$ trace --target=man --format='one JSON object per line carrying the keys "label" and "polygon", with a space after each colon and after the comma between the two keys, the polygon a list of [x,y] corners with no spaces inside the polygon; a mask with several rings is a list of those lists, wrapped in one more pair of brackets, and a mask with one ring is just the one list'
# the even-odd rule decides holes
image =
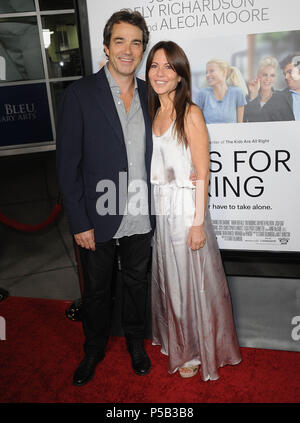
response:
{"label": "man", "polygon": [[[133,369],[137,375],[146,375],[150,370],[150,361],[144,349],[145,312],[147,299],[147,271],[154,220],[150,212],[150,167],[152,151],[152,126],[149,118],[145,82],[135,78],[135,72],[141,61],[149,39],[149,33],[144,18],[137,12],[123,10],[113,14],[104,28],[104,49],[109,62],[96,74],[83,78],[67,88],[63,98],[57,136],[58,173],[65,208],[69,218],[70,228],[80,249],[84,278],[82,317],[85,339],[84,348],[85,356],[74,374],[73,383],[81,386],[93,378],[96,365],[104,358],[111,322],[111,285],[116,246],[118,242],[122,271],[123,293],[123,305],[122,322]],[[131,193],[124,188],[124,176],[128,186],[136,181],[142,181],[149,190],[141,193],[143,202],[147,204],[147,213],[130,213]],[[116,195],[102,203],[98,193],[104,190],[105,183],[108,189],[113,184]]]}
{"label": "man", "polygon": [[250,109],[255,110],[258,104],[260,117],[256,120],[261,122],[274,121],[285,121],[300,120],[300,54],[294,53],[296,54],[291,54],[281,61],[280,65],[285,77],[288,87],[284,90],[274,92],[271,98],[261,110],[260,105],[260,97],[257,97],[252,103]]}
{"label": "man", "polygon": [[[275,91],[270,99],[261,110],[260,104],[260,96],[251,102],[247,113],[248,116],[249,112],[254,111],[258,110],[259,117],[256,121],[287,121],[300,120],[300,55],[296,53],[295,54],[287,56],[280,64],[284,74],[288,86],[289,87],[281,91]],[[247,121],[247,116],[245,116],[245,121]]]}
{"label": "man", "polygon": [[286,81],[288,85],[288,89],[283,92],[289,104],[293,117],[294,118],[290,120],[300,120],[300,53],[295,53],[287,56],[280,64],[284,74]]}

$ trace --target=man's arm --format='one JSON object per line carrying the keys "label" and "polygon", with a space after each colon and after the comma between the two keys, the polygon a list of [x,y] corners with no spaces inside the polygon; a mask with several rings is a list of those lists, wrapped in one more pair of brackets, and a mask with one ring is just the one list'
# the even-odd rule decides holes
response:
{"label": "man's arm", "polygon": [[84,193],[84,186],[81,167],[82,159],[83,129],[83,117],[82,112],[78,98],[72,87],[68,87],[65,91],[60,108],[57,129],[57,170],[60,188],[65,208],[69,219],[70,229],[73,234],[81,234],[86,232],[93,233],[93,229],[86,212]]}

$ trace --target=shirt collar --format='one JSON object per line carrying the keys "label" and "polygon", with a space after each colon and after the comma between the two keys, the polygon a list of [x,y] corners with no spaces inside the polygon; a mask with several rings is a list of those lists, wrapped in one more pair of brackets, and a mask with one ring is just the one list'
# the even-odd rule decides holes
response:
{"label": "shirt collar", "polygon": [[295,94],[299,96],[300,95],[297,91],[293,90],[291,90],[289,91],[293,94]]}
{"label": "shirt collar", "polygon": [[[110,72],[108,68],[108,62],[107,62],[104,67],[105,73],[109,83],[109,85],[111,89],[116,88],[120,89],[119,85],[117,83]],[[134,74],[134,89],[136,89],[138,88],[136,76]]]}

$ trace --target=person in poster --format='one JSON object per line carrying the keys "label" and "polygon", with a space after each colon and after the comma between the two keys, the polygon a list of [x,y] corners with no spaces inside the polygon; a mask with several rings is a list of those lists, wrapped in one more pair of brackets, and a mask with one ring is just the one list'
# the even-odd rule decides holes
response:
{"label": "person in poster", "polygon": [[245,107],[244,122],[256,122],[279,121],[287,121],[294,120],[294,115],[291,106],[291,100],[288,94],[286,95],[285,91],[279,91],[274,89],[274,84],[279,67],[277,59],[271,56],[267,56],[261,60],[258,68],[257,77],[254,81],[250,81],[248,85],[250,94],[248,99],[248,103]]}
{"label": "person in poster", "polygon": [[238,68],[229,65],[225,60],[219,59],[211,59],[206,66],[206,77],[209,87],[200,89],[195,101],[202,111],[203,112],[206,124],[217,123],[238,123],[243,122],[244,107],[247,103],[245,97],[248,92],[246,84]]}
{"label": "person in poster", "polygon": [[[154,187],[154,203],[156,215],[156,230],[154,235],[152,269],[152,341],[154,345],[160,345],[162,353],[168,355],[168,371],[173,374],[178,371],[181,377],[186,378],[196,376],[201,362],[201,378],[206,381],[219,379],[218,368],[227,364],[239,364],[241,357],[235,330],[229,292],[218,246],[207,206],[209,177],[209,138],[202,112],[191,100],[191,83],[189,62],[183,50],[173,41],[163,41],[156,44],[150,51],[146,66],[146,76],[150,114],[153,120],[153,154],[151,166],[151,182]],[[190,179],[190,172],[193,167],[197,175],[196,188]]]}
{"label": "person in poster", "polygon": [[[106,24],[103,35],[105,52],[108,58],[108,64],[95,74],[81,79],[68,87],[63,98],[57,133],[57,163],[59,180],[64,203],[69,219],[71,231],[79,247],[84,277],[84,290],[82,298],[82,321],[85,338],[84,349],[84,358],[74,373],[73,381],[74,385],[84,385],[92,379],[97,364],[103,360],[110,331],[111,317],[111,290],[113,269],[115,262],[116,246],[118,242],[122,271],[122,294],[123,298],[122,323],[134,372],[140,376],[149,373],[151,365],[150,360],[144,348],[148,283],[147,274],[151,248],[152,232],[155,223],[154,216],[150,216],[150,189],[141,193],[145,207],[144,213],[135,214],[125,210],[131,199],[131,194],[126,185],[136,180],[143,181],[145,187],[150,186],[150,164],[152,152],[152,127],[148,112],[145,82],[135,77],[135,72],[141,61],[149,39],[149,32],[145,21],[140,13],[122,10],[113,14]],[[115,195],[109,199],[104,196],[107,188],[115,188]],[[105,209],[106,201],[110,207],[111,199],[111,209]],[[125,182],[119,179],[123,174]],[[105,192],[100,198],[98,192]],[[109,184],[102,187],[102,182]],[[102,196],[105,200],[101,206]]]}
{"label": "person in poster", "polygon": [[294,118],[289,120],[300,120],[300,52],[291,54],[286,57],[281,61],[280,65],[283,71],[288,87],[283,93],[288,102]]}

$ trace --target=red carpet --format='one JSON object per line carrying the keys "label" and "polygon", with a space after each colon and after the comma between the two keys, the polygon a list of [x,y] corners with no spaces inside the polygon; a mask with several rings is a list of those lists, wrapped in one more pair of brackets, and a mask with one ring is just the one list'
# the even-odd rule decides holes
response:
{"label": "red carpet", "polygon": [[81,359],[83,338],[81,323],[71,321],[65,317],[65,310],[71,302],[63,301],[10,297],[0,303],[0,315],[6,319],[6,340],[0,340],[0,360],[1,364],[0,389],[0,403],[7,403],[300,403],[300,355],[296,352],[278,351],[247,348],[241,348],[243,360],[241,364],[220,369],[220,379],[216,381],[202,382],[199,377],[183,380],[178,374],[172,375],[167,374],[167,358],[160,353],[159,348],[152,346],[150,340],[146,341],[146,347],[152,362],[152,370],[149,375],[142,377],[134,374],[130,365],[130,358],[125,348],[124,337],[111,337],[105,359],[97,368],[94,379],[88,384],[82,387],[76,387],[72,385],[73,372]]}

